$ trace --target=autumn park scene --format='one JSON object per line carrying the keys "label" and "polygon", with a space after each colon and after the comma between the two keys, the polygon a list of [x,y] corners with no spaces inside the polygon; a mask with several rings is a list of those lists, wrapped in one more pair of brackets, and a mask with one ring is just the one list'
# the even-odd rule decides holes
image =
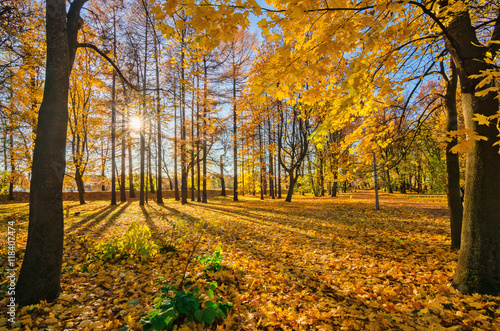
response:
{"label": "autumn park scene", "polygon": [[0,166],[0,330],[447,330],[451,331],[500,330],[500,3],[495,0],[211,0],[5,0],[0,3]]}

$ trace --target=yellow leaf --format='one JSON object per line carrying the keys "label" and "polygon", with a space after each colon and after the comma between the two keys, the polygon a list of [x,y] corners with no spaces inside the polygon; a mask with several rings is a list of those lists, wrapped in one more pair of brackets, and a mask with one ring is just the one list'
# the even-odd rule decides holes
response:
{"label": "yellow leaf", "polygon": [[475,114],[473,118],[473,120],[478,122],[479,125],[485,125],[489,126],[490,122],[488,117],[484,115],[480,114]]}
{"label": "yellow leaf", "polygon": [[474,140],[467,140],[463,142],[459,144],[458,144],[452,148],[451,149],[450,151],[453,153],[467,153],[470,151],[474,144]]}

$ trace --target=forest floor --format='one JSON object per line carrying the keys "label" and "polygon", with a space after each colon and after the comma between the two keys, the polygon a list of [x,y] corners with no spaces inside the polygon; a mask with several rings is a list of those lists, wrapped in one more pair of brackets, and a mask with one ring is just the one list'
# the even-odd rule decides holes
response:
{"label": "forest floor", "polygon": [[[333,197],[294,196],[291,202],[243,196],[240,202],[233,202],[229,197],[210,199],[208,204],[193,202],[183,205],[169,198],[162,206],[152,202],[142,207],[136,201],[110,206],[108,201],[94,201],[84,205],[65,201],[65,247],[63,260],[62,293],[54,302],[25,307],[16,311],[16,328],[22,330],[142,330],[140,319],[147,316],[163,284],[179,284],[185,274],[185,284],[192,284],[205,291],[214,280],[219,284],[214,295],[234,305],[226,319],[219,319],[209,328],[220,330],[500,330],[500,297],[460,294],[451,285],[457,258],[457,252],[450,252],[449,219],[444,196],[390,195],[381,193],[380,210],[374,210],[374,191],[360,191]],[[134,221],[149,227],[160,252],[148,261],[113,258],[105,262],[95,257],[95,246],[121,236]],[[28,208],[26,203],[0,204],[1,251],[0,288],[0,330],[11,329],[6,316],[8,299],[6,292],[7,220],[15,220],[19,268],[26,241]],[[207,271],[207,266],[192,257],[214,254],[218,248],[221,252],[223,268],[219,271]],[[208,326],[191,322],[175,326],[179,330],[205,330]]]}

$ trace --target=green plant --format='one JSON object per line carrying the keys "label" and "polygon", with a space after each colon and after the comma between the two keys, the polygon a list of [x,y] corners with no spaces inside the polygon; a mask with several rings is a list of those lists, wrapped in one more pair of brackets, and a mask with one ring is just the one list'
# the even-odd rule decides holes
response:
{"label": "green plant", "polygon": [[222,268],[222,251],[220,248],[216,248],[216,249],[212,255],[205,254],[202,257],[198,256],[194,259],[204,266],[205,270],[210,271],[214,271],[219,272]]}
{"label": "green plant", "polygon": [[106,242],[102,242],[96,245],[94,251],[94,256],[104,261],[116,258],[127,256],[145,261],[149,260],[152,257],[158,252],[158,245],[151,241],[151,233],[148,227],[141,225],[137,222],[133,222],[128,228],[126,233],[119,238],[114,238],[113,240]]}
{"label": "green plant", "polygon": [[[187,291],[189,286],[184,287],[186,290],[177,291],[177,286],[173,285],[164,285],[161,289],[162,295],[155,299],[154,309],[148,313],[149,317],[141,319],[141,323],[144,331],[151,330],[172,330],[176,322],[181,321],[204,323],[208,325],[213,324],[217,318],[226,318],[229,310],[233,308],[233,304],[221,302],[220,296],[216,302],[208,300],[200,304],[199,288],[195,288],[191,291]],[[214,299],[214,291],[218,285],[215,281],[210,284],[206,294],[210,299]]]}

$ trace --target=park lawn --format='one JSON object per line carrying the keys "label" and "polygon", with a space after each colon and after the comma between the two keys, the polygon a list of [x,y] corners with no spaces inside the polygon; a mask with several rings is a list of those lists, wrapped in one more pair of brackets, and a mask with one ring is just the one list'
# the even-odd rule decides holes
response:
{"label": "park lawn", "polygon": [[[215,294],[234,305],[227,319],[217,321],[212,329],[235,330],[500,330],[500,297],[460,294],[450,285],[457,259],[457,252],[450,252],[449,222],[445,197],[381,195],[381,211],[374,210],[373,191],[362,191],[331,197],[294,196],[292,202],[244,197],[238,203],[224,198],[211,199],[208,204],[190,202],[187,206],[168,198],[162,206],[153,202],[141,207],[137,201],[110,206],[108,201],[95,201],[81,206],[74,202],[65,203],[65,251],[63,260],[62,293],[56,301],[18,309],[16,318],[22,329],[89,330],[141,330],[140,319],[147,316],[162,284],[179,284],[186,270],[186,282],[205,290],[214,279],[219,284]],[[105,262],[94,258],[96,244],[120,237],[134,221],[148,226],[160,252],[148,261],[115,258]],[[27,204],[2,204],[0,210],[2,233],[6,233],[7,220],[16,219],[17,249],[21,260],[27,232]],[[192,257],[213,253],[218,247],[222,250],[222,271],[209,271]],[[5,284],[7,280],[2,274],[0,300],[0,330],[7,329]],[[177,329],[208,329],[203,325],[185,323]],[[2,236],[2,265],[5,265],[6,241]]]}

